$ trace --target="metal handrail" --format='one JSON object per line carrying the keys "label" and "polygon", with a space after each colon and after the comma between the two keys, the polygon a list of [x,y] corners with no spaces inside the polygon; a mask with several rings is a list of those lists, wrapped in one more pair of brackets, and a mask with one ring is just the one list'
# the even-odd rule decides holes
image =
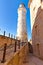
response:
{"label": "metal handrail", "polygon": [[[5,43],[6,44],[2,47],[0,47],[0,51],[3,51],[3,57],[1,62],[4,63],[5,61],[6,55],[11,54],[9,53],[14,52],[15,54],[16,50],[17,45],[18,47],[19,50],[20,48],[21,43],[19,41],[18,46],[16,41],[15,43],[8,45]],[[23,45],[21,46],[25,46],[27,44],[24,44],[25,43],[27,42],[23,42],[22,41]],[[7,50],[9,49],[11,49],[8,53]],[[14,50],[12,49],[10,48],[14,48]]]}

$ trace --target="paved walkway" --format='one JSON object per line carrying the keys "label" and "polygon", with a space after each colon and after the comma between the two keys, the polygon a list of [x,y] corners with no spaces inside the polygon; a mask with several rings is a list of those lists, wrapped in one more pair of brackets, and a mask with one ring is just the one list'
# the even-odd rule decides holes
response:
{"label": "paved walkway", "polygon": [[[36,57],[31,54],[27,56],[26,60],[27,61],[22,64],[24,65],[43,65],[43,60],[40,59]],[[0,65],[5,65],[2,63],[0,63]]]}
{"label": "paved walkway", "polygon": [[[14,51],[14,46],[15,45],[11,46],[10,47],[6,49],[5,61],[7,62],[7,59],[8,61],[11,57],[12,59],[12,55],[13,56],[15,52]],[[3,51],[4,47],[3,47],[1,48],[0,49],[0,65],[6,65],[3,63],[1,63],[3,56]],[[18,51],[19,50],[17,45],[16,51]]]}
{"label": "paved walkway", "polygon": [[25,65],[43,65],[43,60],[40,59],[32,55],[28,55],[30,56],[27,56],[26,62],[22,64]]}

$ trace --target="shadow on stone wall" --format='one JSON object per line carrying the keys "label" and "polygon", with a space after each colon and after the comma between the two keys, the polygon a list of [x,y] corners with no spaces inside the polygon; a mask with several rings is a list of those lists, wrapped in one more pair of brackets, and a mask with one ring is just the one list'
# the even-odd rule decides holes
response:
{"label": "shadow on stone wall", "polygon": [[29,49],[29,53],[33,53],[33,50],[32,45],[29,41],[28,43]]}

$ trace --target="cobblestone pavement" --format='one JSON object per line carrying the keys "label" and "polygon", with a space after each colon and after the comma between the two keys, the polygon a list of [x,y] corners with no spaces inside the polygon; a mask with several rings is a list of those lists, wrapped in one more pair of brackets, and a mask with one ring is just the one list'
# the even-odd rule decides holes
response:
{"label": "cobblestone pavement", "polygon": [[43,65],[43,60],[40,59],[30,54],[28,57],[27,55],[26,62],[22,64],[24,65]]}

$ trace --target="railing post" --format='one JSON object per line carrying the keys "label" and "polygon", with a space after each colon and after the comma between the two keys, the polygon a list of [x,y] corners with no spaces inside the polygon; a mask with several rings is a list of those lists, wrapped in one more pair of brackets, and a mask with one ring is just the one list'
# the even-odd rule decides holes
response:
{"label": "railing post", "polygon": [[16,52],[16,50],[17,42],[15,40],[14,48],[14,52]]}
{"label": "railing post", "polygon": [[4,45],[4,49],[2,61],[0,62],[4,63],[5,62],[6,50],[7,44],[5,43]]}
{"label": "railing post", "polygon": [[18,39],[18,49],[20,49],[20,41]]}
{"label": "railing post", "polygon": [[4,35],[5,37],[5,33],[6,33],[4,30]]}

